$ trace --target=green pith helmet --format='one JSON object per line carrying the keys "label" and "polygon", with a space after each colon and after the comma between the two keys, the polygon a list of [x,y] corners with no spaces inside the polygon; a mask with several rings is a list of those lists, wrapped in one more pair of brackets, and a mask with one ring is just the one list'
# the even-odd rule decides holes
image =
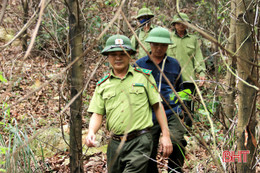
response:
{"label": "green pith helmet", "polygon": [[108,52],[123,51],[124,48],[125,50],[130,52],[130,54],[134,54],[136,52],[134,48],[132,48],[131,43],[129,38],[123,35],[114,35],[110,37],[109,37],[107,41],[106,42],[105,48],[103,49],[101,53],[104,55],[108,55]]}
{"label": "green pith helmet", "polygon": [[188,16],[186,16],[188,15],[184,13],[180,13],[175,15],[174,14],[173,21],[171,23],[172,25],[176,23],[185,21],[190,23],[190,20]]}
{"label": "green pith helmet", "polygon": [[138,16],[135,18],[139,19],[141,17],[145,16],[149,16],[150,18],[154,17],[154,15],[151,11],[150,9],[146,8],[141,8],[138,12]]}
{"label": "green pith helmet", "polygon": [[157,27],[153,29],[152,29],[149,34],[146,40],[144,41],[151,43],[159,43],[172,44],[172,42],[170,36],[170,32],[166,29],[161,27]]}

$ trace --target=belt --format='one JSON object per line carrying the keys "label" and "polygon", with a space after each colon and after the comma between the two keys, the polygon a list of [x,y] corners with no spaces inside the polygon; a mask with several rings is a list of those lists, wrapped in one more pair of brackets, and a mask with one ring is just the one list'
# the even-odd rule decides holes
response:
{"label": "belt", "polygon": [[[129,141],[143,134],[150,132],[150,128],[146,128],[142,130],[139,130],[133,131],[127,134],[125,141]],[[124,140],[124,135],[117,135],[113,134],[112,137],[113,140],[120,141]]]}

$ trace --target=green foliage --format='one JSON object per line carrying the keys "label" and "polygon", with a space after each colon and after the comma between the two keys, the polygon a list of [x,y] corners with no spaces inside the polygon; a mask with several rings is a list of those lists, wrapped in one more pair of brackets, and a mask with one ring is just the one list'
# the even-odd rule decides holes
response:
{"label": "green foliage", "polygon": [[113,7],[115,7],[117,4],[115,0],[106,0],[105,3],[105,5]]}
{"label": "green foliage", "polygon": [[[49,50],[53,50],[54,51],[49,53],[52,54],[53,52],[53,57],[63,54],[61,52],[66,49],[66,42],[69,29],[68,25],[68,21],[63,19],[68,19],[68,14],[66,10],[67,9],[63,7],[63,8],[54,12],[56,10],[49,6],[44,14],[43,19],[41,23],[41,28],[40,26],[39,32],[36,38],[36,48],[40,50],[45,50],[45,49]],[[61,45],[59,46],[57,45],[57,41]]]}
{"label": "green foliage", "polygon": [[[5,109],[7,110],[4,111],[3,113],[4,117],[3,115],[3,121],[4,119],[3,123],[1,120],[0,123],[0,128],[1,126],[2,125],[6,125],[5,122],[12,122],[12,119],[10,115],[10,108],[7,109],[5,108],[9,107],[8,106],[8,104],[7,103],[3,103],[2,108],[2,110]],[[4,131],[4,128],[3,129]]]}
{"label": "green foliage", "polygon": [[6,83],[7,82],[8,82],[6,78],[3,77],[2,72],[0,72],[0,82]]}
{"label": "green foliage", "polygon": [[88,32],[92,32],[92,33],[97,31],[96,27],[97,28],[100,28],[101,26],[102,21],[101,20],[100,16],[96,15],[98,16],[92,16],[92,14],[88,14],[89,21],[89,25],[87,26]]}
{"label": "green foliage", "polygon": [[[165,15],[163,14],[161,14],[157,16],[158,20],[162,22],[162,24],[167,26],[169,22],[169,21]],[[158,10],[159,12],[159,9]]]}
{"label": "green foliage", "polygon": [[214,101],[216,102],[207,102],[205,103],[207,108],[207,111],[206,111],[202,105],[200,107],[198,110],[199,113],[204,116],[207,116],[207,112],[208,110],[210,113],[214,113],[219,105],[221,103]]}
{"label": "green foliage", "polygon": [[211,100],[208,98],[211,98],[210,93],[210,94],[209,94],[203,97],[207,100],[204,100],[206,107],[206,111],[203,105],[201,103],[199,106],[196,110],[195,113],[195,118],[194,116],[195,121],[199,122],[203,122],[203,123],[206,127],[210,127],[210,124],[207,117],[208,113],[210,113],[210,115],[214,114],[216,112],[218,105],[219,107],[220,102],[218,101]]}
{"label": "green foliage", "polygon": [[[32,131],[34,130],[29,127],[27,130],[24,127],[21,131],[21,126],[17,123],[16,119],[11,117],[10,114],[10,109],[7,109],[3,114],[3,119],[0,123],[0,127],[1,131],[0,136],[0,159],[1,157],[0,166],[0,172],[6,172],[7,170],[11,172],[43,172],[37,169],[41,168],[40,167],[40,165],[31,149],[28,141],[29,137],[26,130]],[[8,106],[5,102],[2,107],[2,109],[6,108]]]}
{"label": "green foliage", "polygon": [[[0,155],[5,155],[5,153],[9,150],[7,149],[9,148],[0,146]],[[0,166],[1,168],[4,164],[5,166],[5,160],[0,160]],[[6,170],[5,169],[1,169],[0,167],[0,172],[6,172]],[[2,166],[1,167],[1,165],[2,165]]]}
{"label": "green foliage", "polygon": [[[197,7],[196,9],[198,10],[192,12],[195,14],[191,15],[192,16],[196,16],[196,18],[192,17],[192,22],[195,23],[199,24],[202,28],[207,28],[208,32],[214,35],[217,28],[217,30],[219,35],[218,36],[220,40],[218,41],[222,42],[226,40],[226,36],[225,36],[228,32],[230,20],[230,2],[229,0],[217,1],[217,9],[214,8],[216,7],[214,3],[215,2],[202,0],[200,1],[195,3]],[[219,31],[221,30],[222,32]]]}
{"label": "green foliage", "polygon": [[[181,99],[184,100],[190,101],[191,99],[190,93],[191,94],[192,93],[190,89],[187,89],[183,90],[179,92],[177,92]],[[173,93],[171,94],[170,95],[170,99],[173,100],[175,100],[173,99],[177,96]],[[179,102],[178,101],[178,99],[176,99],[175,103]]]}

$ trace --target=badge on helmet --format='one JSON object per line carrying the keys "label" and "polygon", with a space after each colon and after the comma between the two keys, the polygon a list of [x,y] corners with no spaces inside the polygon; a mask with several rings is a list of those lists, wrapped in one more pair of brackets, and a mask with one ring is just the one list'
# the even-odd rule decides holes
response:
{"label": "badge on helmet", "polygon": [[130,54],[134,54],[136,51],[132,46],[129,38],[123,35],[114,35],[110,37],[109,37],[107,41],[106,42],[105,48],[103,49],[101,53],[104,55],[106,55],[109,53],[107,52],[123,51],[124,51],[124,50],[129,52]]}
{"label": "badge on helmet", "polygon": [[116,39],[115,41],[115,45],[123,45],[124,44],[123,39]]}

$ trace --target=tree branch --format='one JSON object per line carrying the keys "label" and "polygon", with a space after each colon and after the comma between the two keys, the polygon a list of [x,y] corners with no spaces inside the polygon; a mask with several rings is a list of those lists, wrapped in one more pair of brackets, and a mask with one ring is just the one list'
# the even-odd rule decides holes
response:
{"label": "tree branch", "polygon": [[4,0],[3,4],[2,5],[2,10],[0,16],[0,26],[1,26],[3,19],[6,9],[8,0]]}

